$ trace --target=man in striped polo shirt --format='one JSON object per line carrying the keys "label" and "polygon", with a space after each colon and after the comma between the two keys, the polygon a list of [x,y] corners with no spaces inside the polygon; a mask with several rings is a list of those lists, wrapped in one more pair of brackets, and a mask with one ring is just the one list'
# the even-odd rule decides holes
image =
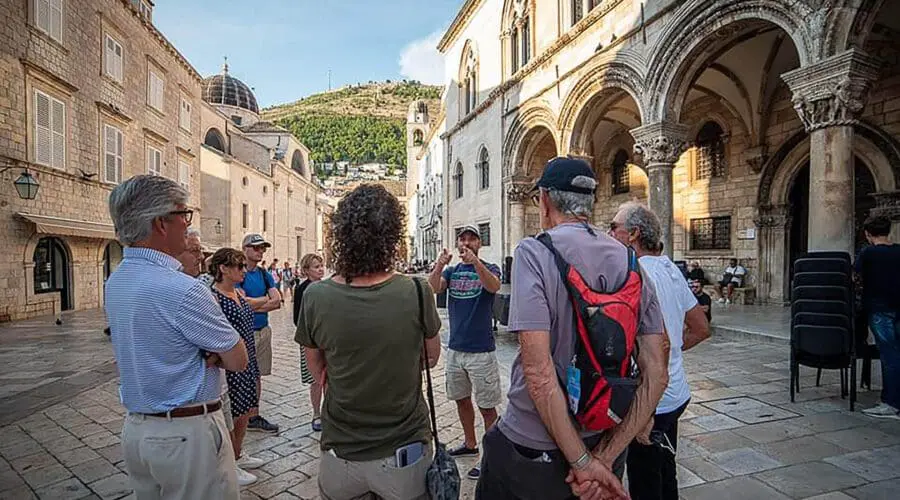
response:
{"label": "man in striped polo shirt", "polygon": [[[203,283],[181,272],[182,266],[175,258],[187,248],[185,234],[194,213],[186,207],[188,194],[180,185],[164,177],[140,175],[123,182],[110,193],[109,208],[119,241],[125,246],[123,261],[106,283],[105,298],[107,318],[113,333],[112,342],[120,376],[120,398],[128,412],[122,434],[124,462],[137,499],[158,497],[239,500],[234,457],[219,399],[221,368],[236,371],[244,370],[248,361],[246,348]],[[212,353],[210,361],[203,353]]]}

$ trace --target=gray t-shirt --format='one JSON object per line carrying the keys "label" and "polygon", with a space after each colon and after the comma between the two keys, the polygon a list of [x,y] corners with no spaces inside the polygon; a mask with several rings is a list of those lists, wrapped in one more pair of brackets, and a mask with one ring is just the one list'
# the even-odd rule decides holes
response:
{"label": "gray t-shirt", "polygon": [[[568,293],[562,281],[550,251],[533,237],[521,241],[515,252],[512,274],[512,290],[509,326],[510,332],[535,331],[549,331],[553,361],[559,378],[564,380],[567,368],[574,354],[575,343],[574,314]],[[574,266],[594,290],[614,291],[623,285],[627,276],[627,251],[625,246],[594,226],[595,236],[591,236],[581,223],[567,223],[555,227],[548,231],[557,250],[568,263]],[[500,431],[515,444],[538,450],[552,450],[558,447],[548,433],[528,392],[521,363],[521,355],[517,355],[513,365],[506,413],[498,423]],[[652,283],[644,276],[638,334],[664,334],[663,316]],[[582,433],[584,438],[597,433]]]}

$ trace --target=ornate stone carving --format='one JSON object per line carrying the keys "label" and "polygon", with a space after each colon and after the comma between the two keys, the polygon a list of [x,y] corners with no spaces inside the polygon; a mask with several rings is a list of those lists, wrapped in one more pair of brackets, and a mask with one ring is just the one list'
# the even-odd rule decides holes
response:
{"label": "ornate stone carving", "polygon": [[753,220],[755,225],[759,228],[783,228],[789,226],[791,221],[790,208],[786,205],[767,205],[759,207],[759,214]]}
{"label": "ornate stone carving", "polygon": [[754,148],[748,148],[744,153],[746,162],[750,168],[751,172],[758,175],[762,170],[768,157],[765,146],[758,146]]}
{"label": "ornate stone carving", "polygon": [[793,105],[808,132],[827,127],[855,125],[865,106],[871,84],[878,76],[878,61],[856,49],[851,49],[847,51],[814,64],[785,73],[782,77],[793,93]]}
{"label": "ornate stone carving", "polygon": [[529,192],[531,189],[533,184],[520,181],[512,181],[507,183],[506,188],[507,197],[511,203],[523,203],[528,197]]}
{"label": "ornate stone carving", "polygon": [[684,125],[666,122],[660,122],[639,127],[629,131],[635,140],[634,153],[641,156],[645,166],[658,163],[674,165],[680,156],[688,147],[687,133],[688,129]]}
{"label": "ornate stone carving", "polygon": [[874,216],[885,216],[894,221],[900,221],[900,191],[874,193],[871,195],[875,198],[876,206],[869,212]]}

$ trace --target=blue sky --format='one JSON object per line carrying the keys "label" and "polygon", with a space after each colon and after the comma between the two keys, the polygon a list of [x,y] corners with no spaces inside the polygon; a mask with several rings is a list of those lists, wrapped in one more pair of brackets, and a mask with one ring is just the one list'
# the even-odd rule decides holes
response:
{"label": "blue sky", "polygon": [[442,65],[435,46],[464,0],[155,0],[154,23],[203,76],[220,72],[224,56],[228,57],[230,73],[252,87],[261,107],[290,101],[327,89],[329,68],[332,72],[332,87],[374,80],[410,78],[429,83],[441,83]]}

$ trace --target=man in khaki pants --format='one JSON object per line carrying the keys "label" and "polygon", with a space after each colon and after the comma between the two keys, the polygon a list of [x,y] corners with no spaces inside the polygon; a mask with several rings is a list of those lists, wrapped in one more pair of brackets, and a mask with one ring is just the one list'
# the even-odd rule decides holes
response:
{"label": "man in khaki pants", "polygon": [[221,384],[221,368],[241,372],[248,363],[246,347],[225,317],[206,285],[182,272],[182,264],[174,257],[184,253],[186,246],[185,234],[194,213],[186,207],[188,193],[178,184],[164,177],[141,175],[119,184],[110,194],[109,209],[119,240],[125,247],[123,261],[106,283],[105,306],[120,377],[120,398],[128,412],[122,432],[122,443],[126,470],[137,499],[216,499],[239,500],[235,461],[219,399]]}

